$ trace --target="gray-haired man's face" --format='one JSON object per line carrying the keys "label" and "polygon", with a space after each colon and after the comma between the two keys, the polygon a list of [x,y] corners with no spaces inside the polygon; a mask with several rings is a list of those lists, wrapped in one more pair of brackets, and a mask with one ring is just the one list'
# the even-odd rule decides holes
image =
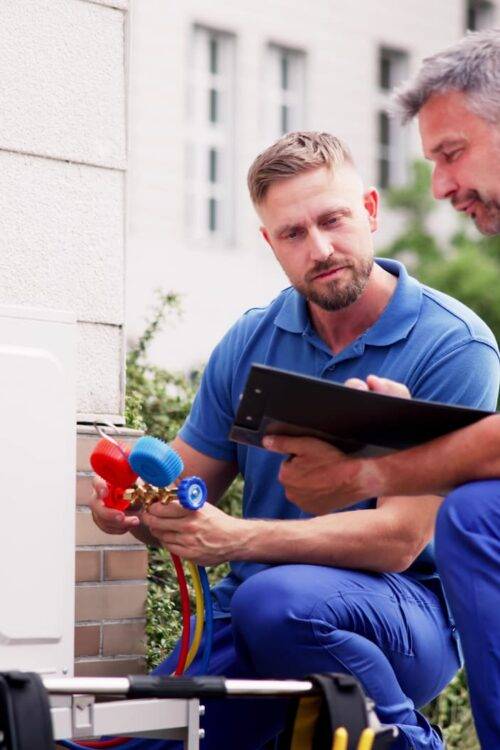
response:
{"label": "gray-haired man's face", "polygon": [[464,212],[471,216],[482,233],[488,235],[500,234],[500,125],[494,125],[472,113],[468,106],[466,95],[458,90],[442,94],[434,94],[419,111],[419,125],[424,153],[434,164],[432,185],[434,196],[438,199],[449,199],[456,210]]}

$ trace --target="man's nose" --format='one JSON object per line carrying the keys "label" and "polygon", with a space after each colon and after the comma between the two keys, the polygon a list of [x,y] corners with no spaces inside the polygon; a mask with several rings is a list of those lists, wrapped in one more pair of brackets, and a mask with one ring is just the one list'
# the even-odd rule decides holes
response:
{"label": "man's nose", "polygon": [[435,165],[432,177],[432,188],[433,194],[436,199],[443,199],[450,198],[458,189],[458,185],[449,170],[439,165]]}
{"label": "man's nose", "polygon": [[329,257],[334,251],[330,237],[328,237],[326,233],[321,232],[317,227],[313,227],[310,231],[309,238],[309,249],[312,260],[321,261]]}

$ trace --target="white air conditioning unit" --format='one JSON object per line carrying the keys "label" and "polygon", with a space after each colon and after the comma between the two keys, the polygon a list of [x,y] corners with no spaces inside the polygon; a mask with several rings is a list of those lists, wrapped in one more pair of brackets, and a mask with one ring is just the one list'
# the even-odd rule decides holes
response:
{"label": "white air conditioning unit", "polygon": [[76,324],[72,314],[58,311],[0,307],[0,651],[0,671],[17,669],[57,675],[71,675],[73,669],[74,597],[76,433],[75,370]]}

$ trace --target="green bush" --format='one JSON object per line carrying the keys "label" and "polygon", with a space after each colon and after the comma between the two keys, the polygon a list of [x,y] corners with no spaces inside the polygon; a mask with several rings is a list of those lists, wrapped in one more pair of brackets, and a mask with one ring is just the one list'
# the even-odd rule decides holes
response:
{"label": "green bush", "polygon": [[472,718],[469,701],[465,672],[461,670],[447,687],[427,708],[425,712],[432,723],[437,723],[442,727],[448,750],[481,750],[479,745]]}
{"label": "green bush", "polygon": [[[125,417],[127,425],[170,442],[178,432],[189,412],[200,378],[200,372],[194,371],[188,374],[172,373],[147,361],[148,348],[167,318],[180,315],[179,297],[175,294],[158,293],[158,300],[150,321],[137,342],[128,353],[126,363],[127,384]],[[170,653],[181,632],[180,601],[176,575],[166,550],[150,548],[149,552],[148,591],[146,610],[147,622],[146,629],[148,641],[147,652],[148,667],[153,668]],[[241,515],[242,478],[237,478],[221,500],[220,507],[233,516]],[[229,567],[225,563],[207,571],[211,584],[223,578]],[[190,586],[191,598],[193,592]]]}

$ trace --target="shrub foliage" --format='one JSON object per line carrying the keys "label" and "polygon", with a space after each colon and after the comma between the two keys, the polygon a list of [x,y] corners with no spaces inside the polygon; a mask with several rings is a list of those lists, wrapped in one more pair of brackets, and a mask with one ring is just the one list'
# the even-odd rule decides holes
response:
{"label": "shrub foliage", "polygon": [[[145,431],[168,442],[174,438],[188,414],[200,379],[200,371],[193,371],[187,374],[171,372],[148,362],[148,349],[158,332],[168,319],[174,318],[180,314],[180,300],[177,294],[157,292],[157,302],[150,320],[140,338],[129,350],[126,363],[127,384],[126,397],[126,423],[131,427]],[[147,656],[148,667],[153,668],[170,653],[181,632],[180,601],[176,576],[166,550],[149,548],[148,594],[146,610],[147,620],[146,630],[148,639]],[[221,500],[220,507],[233,516],[241,515],[241,478],[237,478]],[[228,565],[219,565],[207,571],[212,584],[224,576]]]}

